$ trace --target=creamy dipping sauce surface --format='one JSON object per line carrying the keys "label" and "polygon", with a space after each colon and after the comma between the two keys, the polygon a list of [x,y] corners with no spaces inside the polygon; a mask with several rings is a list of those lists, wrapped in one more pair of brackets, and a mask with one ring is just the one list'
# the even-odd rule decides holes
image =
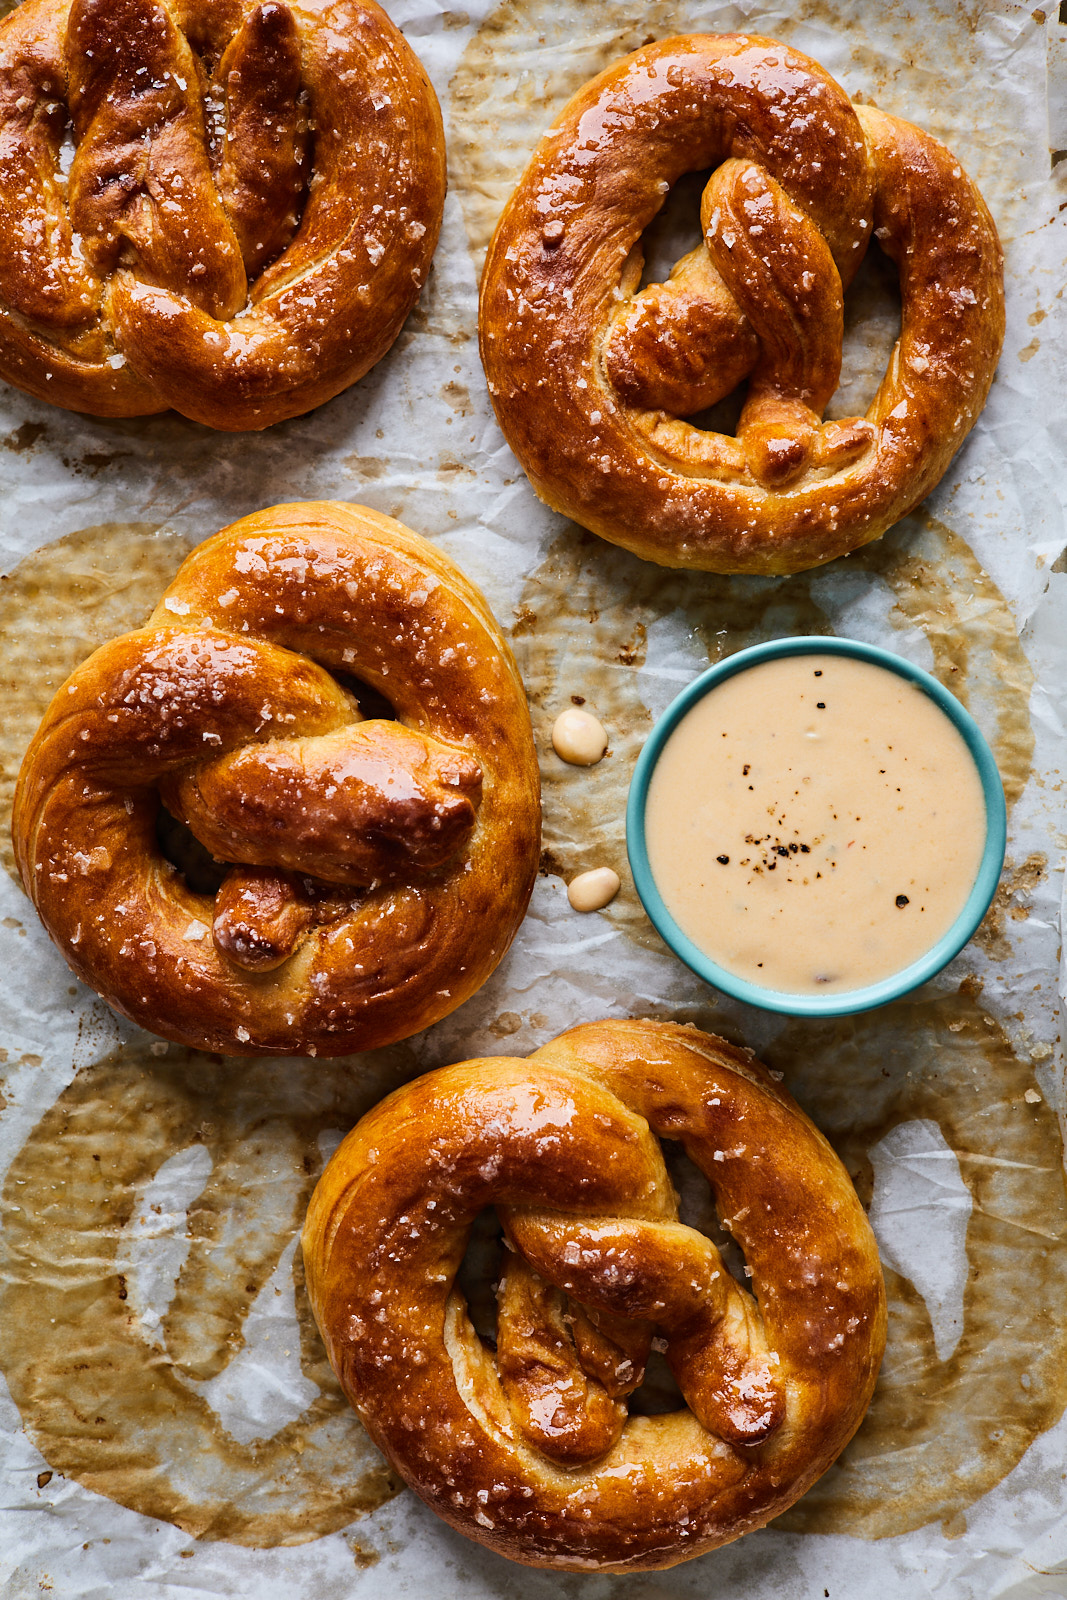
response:
{"label": "creamy dipping sauce surface", "polygon": [[645,835],[651,873],[673,919],[695,944],[722,968],[759,986],[797,994],[855,990],[895,974],[928,951],[948,930],[962,909],[977,876],[987,833],[982,781],[962,735],[923,689],[892,671],[852,657],[810,654],[764,662],[720,683],[688,712],[668,738],[653,771],[646,802]]}

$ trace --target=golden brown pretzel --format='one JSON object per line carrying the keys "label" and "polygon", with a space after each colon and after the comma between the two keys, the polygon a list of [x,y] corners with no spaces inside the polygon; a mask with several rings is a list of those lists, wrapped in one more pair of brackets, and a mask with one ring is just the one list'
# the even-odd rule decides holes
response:
{"label": "golden brown pretzel", "polygon": [[389,349],[425,278],[440,229],[445,183],[444,140],[437,98],[417,59],[375,0],[205,0],[25,0],[0,26],[0,376],[41,399],[101,416],[132,416],[174,409],[218,429],[258,429],[316,407],[354,382]]}
{"label": "golden brown pretzel", "polygon": [[[484,982],[510,944],[528,902],[539,856],[539,778],[525,696],[512,656],[482,596],[446,556],[400,524],[367,508],[322,502],[277,507],[242,519],[192,552],[145,627],[101,647],[62,685],[24,759],[14,803],[13,836],[22,879],[45,925],[76,973],[134,1021],[173,1040],[226,1052],[336,1055],[405,1038],[454,1010]],[[194,892],[164,858],[156,838],[159,796],[228,869],[214,900]],[[347,674],[387,696],[399,721],[363,720],[352,695],[332,673]]]}
{"label": "golden brown pretzel", "polygon": [[[947,148],[912,125],[851,101],[817,64],[783,45],[760,37],[692,35],[639,49],[593,80],[572,99],[540,144],[500,220],[488,253],[481,293],[480,340],[490,392],[503,431],[542,500],[600,535],[660,564],[724,572],[787,573],[823,563],[879,536],[933,488],[984,406],[1004,332],[1002,258],[995,227],[976,189]],[[900,270],[902,332],[885,378],[865,417],[822,423],[840,371],[844,292],[873,234]],[[638,290],[643,264],[640,238],[680,175],[714,166],[700,209],[704,243],[677,264],[668,282]],[[748,378],[748,392],[735,439],[685,422]]]}
{"label": "golden brown pretzel", "polygon": [[[303,1241],[309,1296],[336,1373],[372,1436],[423,1500],[460,1531],[528,1565],[619,1570],[667,1567],[735,1538],[785,1509],[827,1468],[857,1428],[870,1399],[885,1342],[885,1297],[875,1242],[848,1175],[822,1136],[752,1056],[691,1028],[638,1020],[573,1028],[523,1061],[496,1057],[435,1072],[394,1093],[360,1122],[332,1158],[311,1200]],[[495,1358],[475,1333],[454,1282],[476,1214],[497,1205],[510,1247],[500,1288]],[[734,1281],[710,1239],[678,1222],[676,1200],[655,1135],[680,1141],[712,1185],[723,1221],[744,1252],[755,1299]],[[624,1398],[638,1385],[656,1331],[690,1409],[627,1420]]]}

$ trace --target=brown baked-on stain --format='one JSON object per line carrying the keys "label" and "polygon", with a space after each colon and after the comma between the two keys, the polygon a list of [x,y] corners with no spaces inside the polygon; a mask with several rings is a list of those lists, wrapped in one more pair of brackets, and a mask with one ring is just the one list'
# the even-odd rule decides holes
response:
{"label": "brown baked-on stain", "polygon": [[1020,865],[1006,858],[1003,874],[992,903],[975,936],[975,942],[994,960],[1005,960],[1011,955],[1006,933],[1006,916],[1015,921],[1025,921],[1030,913],[1030,904],[1034,891],[1047,875],[1048,860],[1044,852],[1031,852]]}
{"label": "brown baked-on stain", "polygon": [[[231,1437],[192,1383],[225,1369],[242,1345],[243,1320],[298,1228],[323,1160],[317,1140],[326,1129],[344,1133],[377,1098],[417,1070],[411,1051],[403,1046],[361,1057],[358,1074],[350,1061],[242,1063],[237,1074],[223,1060],[173,1047],[161,1058],[144,1046],[118,1051],[79,1072],[31,1133],[7,1174],[0,1248],[0,1366],[28,1433],[52,1469],[148,1517],[169,1521],[195,1537],[261,1548],[306,1542],[341,1528],[397,1493],[401,1486],[367,1438],[333,1378],[306,1300],[299,1251],[292,1266],[302,1371],[319,1393],[300,1416],[272,1436],[243,1445]],[[139,1193],[170,1156],[199,1143],[209,1151],[213,1170],[188,1215],[189,1252],[159,1332],[152,1333],[139,1319],[129,1265],[120,1254],[125,1233],[146,1203]],[[120,1266],[130,1286],[124,1300]]]}
{"label": "brown baked-on stain", "polygon": [[[991,744],[1010,804],[1020,795],[1032,766],[1034,739],[1028,711],[1033,674],[1021,648],[1011,610],[963,538],[931,516],[908,517],[876,543],[827,568],[783,578],[729,577],[657,568],[568,524],[525,584],[514,612],[513,644],[529,697],[542,771],[544,867],[567,880],[592,865],[613,867],[626,887],[601,915],[649,948],[662,948],[631,886],[625,843],[625,802],[636,758],[653,725],[637,674],[646,661],[649,631],[671,618],[710,665],[747,646],[786,635],[833,635],[832,608],[843,587],[869,591],[875,579],[885,585],[886,619],[893,628],[922,630],[932,650],[932,672],[970,709]],[[551,723],[577,694],[605,726],[611,743],[608,756],[593,768],[574,768],[557,759],[551,748]],[[678,693],[701,668],[690,656],[674,688]]]}
{"label": "brown baked-on stain", "polygon": [[385,475],[389,470],[389,464],[384,458],[370,455],[350,454],[344,458],[343,465],[345,469],[364,481],[372,481]]}
{"label": "brown baked-on stain", "polygon": [[25,751],[58,687],[75,667],[103,642],[143,624],[195,541],[161,533],[158,525],[147,522],[107,522],[75,531],[31,553],[0,579],[0,636],[5,642],[0,678],[0,863],[18,883],[12,852],[9,823],[14,786]]}
{"label": "brown baked-on stain", "polygon": [[28,453],[48,430],[46,424],[27,422],[23,423],[0,441],[5,449],[17,454]]}
{"label": "brown baked-on stain", "polygon": [[[349,1062],[243,1064],[238,1076],[217,1059],[171,1047],[165,1057],[130,1048],[81,1071],[35,1128],[7,1174],[0,1251],[0,1365],[26,1428],[51,1468],[145,1515],[172,1522],[196,1537],[260,1547],[303,1542],[342,1527],[399,1490],[338,1391],[307,1309],[298,1255],[293,1270],[303,1372],[321,1391],[302,1416],[274,1436],[243,1447],[231,1438],[188,1381],[221,1371],[241,1346],[243,1318],[295,1232],[321,1163],[319,1134],[348,1128],[382,1093],[419,1069],[409,1046],[361,1057],[358,1084]],[[1025,1102],[1033,1072],[966,986],[958,995],[902,1002],[856,1018],[790,1023],[763,1055],[828,1134],[868,1205],[873,1191],[869,1150],[899,1123],[927,1117],[941,1128],[973,1197],[962,1337],[952,1357],[938,1361],[926,1306],[906,1279],[887,1271],[891,1314],[890,1352],[868,1418],[840,1461],[782,1522],[789,1529],[886,1537],[932,1521],[952,1521],[1003,1477],[1067,1406],[1067,1221],[1059,1128],[1047,1104]],[[169,1156],[202,1143],[213,1160],[212,1175],[189,1213],[190,1253],[156,1344],[121,1291],[120,1242],[142,1205],[138,1192]]]}
{"label": "brown baked-on stain", "polygon": [[82,456],[80,460],[72,463],[64,461],[64,465],[69,465],[76,474],[80,474],[84,471],[88,471],[91,477],[95,477],[102,471],[117,461],[129,459],[129,452],[90,452]]}
{"label": "brown baked-on stain", "polygon": [[438,458],[437,482],[446,487],[454,486],[464,479],[473,480],[477,478],[477,471],[450,451],[441,451]]}
{"label": "brown baked-on stain", "polygon": [[919,626],[933,651],[932,674],[959,699],[981,725],[995,753],[1009,806],[1020,797],[1032,767],[1034,739],[1028,708],[1034,681],[1033,671],[1021,647],[1012,615],[1003,595],[964,540],[941,520],[922,512],[915,535],[902,551],[895,541],[883,538],[849,561],[852,569],[858,563],[890,585],[896,602],[889,619],[898,627]]}
{"label": "brown baked-on stain", "polygon": [[793,1531],[842,1533],[882,1539],[937,1521],[958,1527],[957,1517],[1010,1472],[1033,1441],[1057,1421],[1067,1406],[1067,1202],[1064,1185],[1063,1146],[1055,1114],[1043,1101],[1030,1105],[1023,1096],[1033,1085],[1032,1065],[1017,1057],[999,1023],[966,992],[944,997],[903,1001],[863,1015],[820,1022],[793,1021],[762,1055],[835,1146],[868,1206],[874,1182],[868,1152],[896,1125],[920,1118],[936,1123],[953,1151],[974,1203],[965,1239],[968,1263],[962,1335],[949,1359],[938,1361],[927,1306],[908,1281],[886,1267],[889,1313],[888,1352],[868,1416],[838,1461],[808,1494],[773,1526]]}
{"label": "brown baked-on stain", "polygon": [[[467,45],[450,86],[451,106],[450,170],[458,189],[472,253],[479,268],[493,228],[537,141],[566,100],[589,79],[615,59],[651,39],[684,31],[681,8],[667,0],[614,4],[588,0],[579,8],[562,8],[552,0],[504,0],[486,18]],[[537,59],[539,49],[545,51],[544,66]]]}
{"label": "brown baked-on stain", "polygon": [[[584,0],[580,6],[562,7],[557,0],[501,0],[468,42],[450,86],[450,174],[462,207],[472,256],[479,271],[492,230],[536,143],[569,98],[593,76],[630,51],[655,40],[687,32],[708,31],[708,9],[700,0]],[[969,7],[956,0],[933,0],[937,18],[918,23],[910,7],[867,8],[828,0],[801,0],[775,15],[770,33],[820,60],[818,40],[829,36],[836,42],[835,54],[821,61],[856,99],[917,123],[955,152],[980,188],[1005,240],[1033,225],[1026,151],[1012,118],[1012,105],[995,76],[976,71],[975,30]],[[766,32],[755,16],[752,28]]]}
{"label": "brown baked-on stain", "polygon": [[474,335],[476,324],[476,313],[457,303],[456,298],[442,282],[435,266],[431,264],[422,294],[409,313],[395,346],[397,355],[412,345],[419,335],[439,339],[446,344],[460,346],[468,342]]}
{"label": "brown baked-on stain", "polygon": [[471,415],[473,408],[469,389],[466,384],[452,379],[442,386],[441,391],[442,398],[447,402],[453,412],[457,414],[462,418]]}

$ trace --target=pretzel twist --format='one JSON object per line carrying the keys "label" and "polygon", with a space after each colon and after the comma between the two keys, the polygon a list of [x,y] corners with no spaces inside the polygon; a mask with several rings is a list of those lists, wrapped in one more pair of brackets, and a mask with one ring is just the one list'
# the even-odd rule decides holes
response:
{"label": "pretzel twist", "polygon": [[437,98],[416,57],[374,0],[261,0],[26,0],[0,26],[0,376],[41,399],[102,416],[138,416],[172,408],[220,430],[258,429],[316,407],[362,376],[388,349],[424,283],[439,231],[445,190],[444,140]]}
{"label": "pretzel twist", "polygon": [[[946,147],[910,124],[851,101],[817,63],[765,37],[693,35],[649,45],[598,76],[572,99],[542,141],[497,225],[480,291],[480,339],[490,393],[504,433],[542,500],[604,537],[662,565],[726,572],[789,573],[826,562],[879,536],[934,488],[981,410],[992,380],[1004,333],[1002,256],[994,224],[977,190]],[[865,417],[822,421],[840,376],[844,297],[873,234],[899,269],[903,328],[882,384]],[[711,166],[700,209],[703,243],[677,263],[667,282],[641,289],[642,235],[679,176]],[[687,422],[748,379],[736,439]]]}
{"label": "pretzel twist", "polygon": [[[278,507],[243,519],[193,551],[145,627],[98,649],[61,687],[24,759],[14,804],[13,835],[22,879],[46,927],[77,973],[135,1022],[183,1044],[233,1053],[341,1054],[403,1039],[449,1013],[481,985],[506,951],[526,909],[539,853],[539,780],[525,696],[512,657],[482,597],[441,552],[392,520],[362,507],[313,503]],[[156,836],[160,797],[228,869],[214,899],[195,893],[163,857]],[[387,695],[399,721],[362,720],[356,699],[332,673],[352,676]]]}
{"label": "pretzel twist", "polygon": [[[751,1055],[689,1028],[651,1022],[606,1022],[572,1029],[524,1061],[501,1058],[470,1062],[431,1074],[396,1092],[361,1121],[333,1156],[313,1196],[303,1234],[309,1294],[334,1370],[373,1438],[426,1503],[459,1530],[528,1565],[617,1570],[666,1567],[733,1539],[785,1509],[825,1470],[857,1428],[869,1401],[885,1342],[885,1299],[876,1246],[848,1175],[828,1144]],[[496,1205],[510,1246],[499,1291],[495,1357],[475,1332],[454,1283],[474,1217]],[[734,1281],[710,1239],[678,1222],[676,1200],[655,1135],[680,1141],[711,1183],[723,1221],[745,1253],[752,1293]],[[628,1419],[624,1399],[640,1383],[654,1332],[660,1334],[689,1411]]]}

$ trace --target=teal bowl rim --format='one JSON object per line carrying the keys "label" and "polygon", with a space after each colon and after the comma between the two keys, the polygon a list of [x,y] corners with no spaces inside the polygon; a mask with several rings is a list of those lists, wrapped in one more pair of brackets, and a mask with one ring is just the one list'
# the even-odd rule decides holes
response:
{"label": "teal bowl rim", "polygon": [[[975,933],[993,899],[1002,870],[1006,844],[1006,807],[1002,783],[992,752],[974,720],[950,691],[924,670],[885,649],[856,640],[815,635],[784,638],[743,649],[709,668],[682,691],[657,721],[638,758],[630,785],[626,815],[627,850],[635,887],[649,917],[668,947],[702,979],[730,996],[761,1009],[801,1016],[824,1017],[847,1015],[879,1007],[910,992],[935,975],[954,958]],[[686,713],[714,687],[740,672],[768,660],[807,654],[847,655],[888,669],[918,685],[947,715],[963,737],[978,770],[985,798],[986,838],[978,873],[966,902],[950,928],[929,951],[896,974],[860,989],[822,995],[798,994],[758,986],[723,969],[695,945],[675,922],[656,886],[648,861],[644,824],[648,790],[654,768],[666,742]]]}

